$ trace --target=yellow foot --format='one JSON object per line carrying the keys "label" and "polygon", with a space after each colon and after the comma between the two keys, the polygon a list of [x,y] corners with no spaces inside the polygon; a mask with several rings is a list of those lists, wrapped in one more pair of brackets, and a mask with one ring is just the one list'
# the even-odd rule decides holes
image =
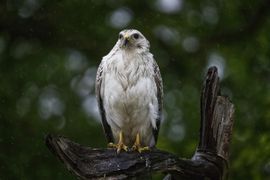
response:
{"label": "yellow foot", "polygon": [[140,153],[143,151],[149,151],[150,149],[148,146],[144,147],[141,146],[140,141],[140,137],[139,133],[137,133],[135,142],[133,146],[132,145],[132,150],[136,151],[136,150]]}
{"label": "yellow foot", "polygon": [[116,144],[112,143],[112,142],[108,144],[108,147],[116,148],[117,150],[117,154],[119,154],[121,150],[128,151],[128,147],[123,143],[123,135],[122,131],[120,131],[119,136],[119,140],[118,144]]}
{"label": "yellow foot", "polygon": [[115,143],[110,143],[109,142],[108,147],[112,148],[116,148],[117,150],[117,154],[119,154],[121,150],[128,151],[128,147],[123,143],[113,144]]}

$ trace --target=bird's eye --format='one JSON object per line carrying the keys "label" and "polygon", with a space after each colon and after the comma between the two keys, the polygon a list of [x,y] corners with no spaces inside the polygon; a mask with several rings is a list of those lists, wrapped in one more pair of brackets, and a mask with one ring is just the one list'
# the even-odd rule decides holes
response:
{"label": "bird's eye", "polygon": [[139,38],[139,34],[138,33],[134,33],[136,34],[133,34],[134,39],[138,39]]}
{"label": "bird's eye", "polygon": [[121,34],[119,34],[119,39],[122,39],[123,37],[123,35]]}

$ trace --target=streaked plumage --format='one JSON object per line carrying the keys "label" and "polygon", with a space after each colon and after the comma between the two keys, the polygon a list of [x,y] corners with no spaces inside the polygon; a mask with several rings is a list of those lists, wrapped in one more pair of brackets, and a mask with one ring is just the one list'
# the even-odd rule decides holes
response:
{"label": "streaked plumage", "polygon": [[104,130],[108,142],[112,142],[117,143],[119,140],[118,132],[123,131],[123,136],[124,144],[130,147],[134,144],[137,132],[140,134],[141,144],[140,145],[154,147],[157,141],[162,113],[162,107],[163,89],[161,75],[157,64],[149,50],[149,43],[143,35],[138,31],[133,29],[131,30],[124,30],[120,32],[118,41],[108,55],[104,56],[98,68],[96,80],[96,93]]}

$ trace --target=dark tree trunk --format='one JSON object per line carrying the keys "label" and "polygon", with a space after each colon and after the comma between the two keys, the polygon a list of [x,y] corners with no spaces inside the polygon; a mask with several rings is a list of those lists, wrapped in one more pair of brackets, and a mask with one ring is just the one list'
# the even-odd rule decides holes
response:
{"label": "dark tree trunk", "polygon": [[149,152],[138,153],[136,152],[122,152],[118,155],[114,149],[102,149],[85,147],[61,136],[56,136],[48,135],[46,138],[46,143],[49,149],[65,164],[66,168],[78,177],[82,179],[125,179],[140,176],[144,174],[157,171],[170,174],[169,178],[174,179],[204,179],[221,180],[227,178],[229,155],[229,144],[232,132],[234,107],[228,98],[220,95],[219,80],[216,67],[211,67],[208,71],[202,91],[201,98],[201,120],[200,137],[197,150],[191,159],[180,158],[171,153],[155,149]]}

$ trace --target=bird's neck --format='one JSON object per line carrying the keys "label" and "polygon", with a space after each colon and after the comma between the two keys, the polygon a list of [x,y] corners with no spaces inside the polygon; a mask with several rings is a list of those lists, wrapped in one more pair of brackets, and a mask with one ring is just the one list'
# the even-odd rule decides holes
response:
{"label": "bird's neck", "polygon": [[139,55],[145,53],[150,51],[146,48],[131,48],[133,49],[129,48],[125,48],[127,49],[121,49],[122,54],[125,56],[134,56]]}

